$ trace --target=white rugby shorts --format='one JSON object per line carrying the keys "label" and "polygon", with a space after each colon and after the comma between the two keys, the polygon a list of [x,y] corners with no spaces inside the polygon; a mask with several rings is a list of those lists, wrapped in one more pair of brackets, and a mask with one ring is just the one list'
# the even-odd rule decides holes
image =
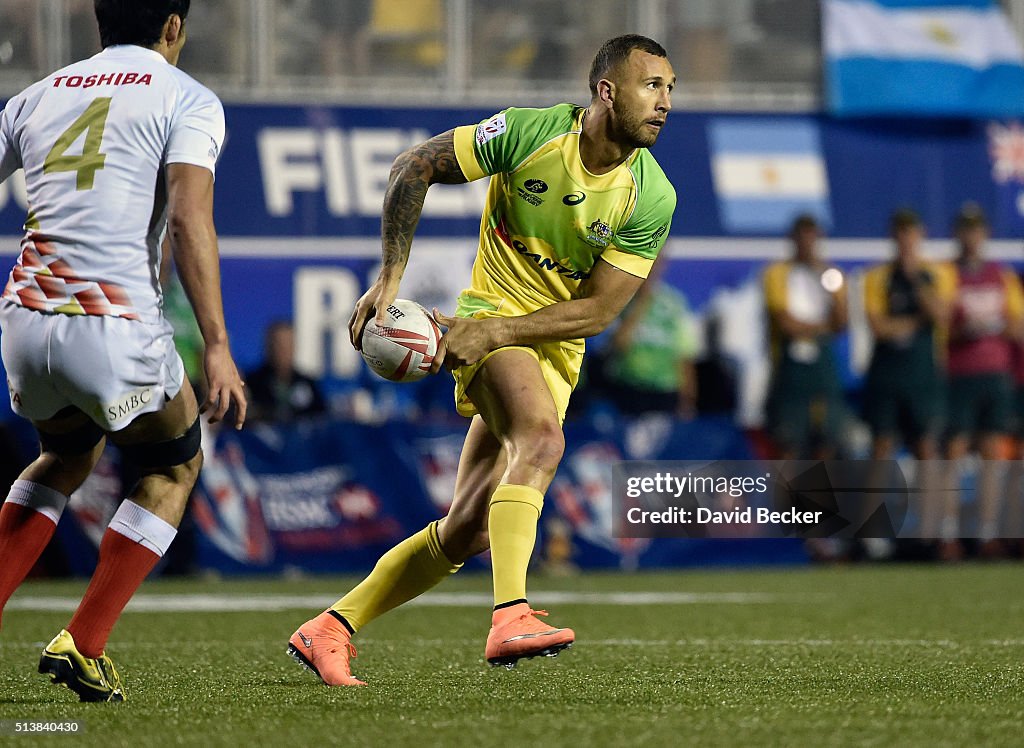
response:
{"label": "white rugby shorts", "polygon": [[13,410],[21,416],[35,421],[49,419],[66,407],[74,405],[106,431],[125,429],[138,415],[159,410],[181,390],[185,368],[174,346],[172,329],[166,319],[154,324],[108,316],[50,314],[24,308],[8,300],[0,300],[0,348]]}

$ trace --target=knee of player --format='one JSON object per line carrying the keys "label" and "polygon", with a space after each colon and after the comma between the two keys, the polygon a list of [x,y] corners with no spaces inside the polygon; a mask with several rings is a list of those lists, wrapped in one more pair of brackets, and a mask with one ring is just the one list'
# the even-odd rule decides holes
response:
{"label": "knee of player", "polygon": [[142,475],[151,475],[160,476],[188,492],[196,484],[203,462],[203,454],[200,449],[190,458],[176,464],[139,466]]}
{"label": "knee of player", "polygon": [[175,483],[193,485],[198,477],[203,461],[201,446],[201,431],[198,417],[185,432],[169,440],[151,442],[120,444],[121,451],[124,458],[135,465],[145,474],[158,474],[166,477]]}
{"label": "knee of player", "polygon": [[534,467],[552,472],[556,469],[563,455],[565,447],[564,435],[558,423],[553,421],[543,421],[535,424],[514,439],[510,454],[513,460],[517,460]]}
{"label": "knee of player", "polygon": [[197,482],[202,467],[204,462],[204,453],[200,448],[194,456],[179,466],[181,470],[182,474],[180,479],[182,483],[187,483],[190,488]]}
{"label": "knee of player", "polygon": [[84,481],[92,471],[97,461],[98,457],[97,450],[91,450],[90,452],[72,455],[55,453],[43,451],[40,456],[47,456],[58,464],[60,469],[67,475],[80,477]]}

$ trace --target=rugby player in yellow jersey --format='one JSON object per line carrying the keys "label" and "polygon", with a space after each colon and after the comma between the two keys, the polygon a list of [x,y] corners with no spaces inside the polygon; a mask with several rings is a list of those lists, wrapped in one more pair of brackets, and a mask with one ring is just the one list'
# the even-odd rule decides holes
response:
{"label": "rugby player in yellow jersey", "polygon": [[508,109],[476,125],[454,128],[401,154],[392,169],[382,217],[383,266],[378,278],[354,308],[349,327],[355,347],[371,314],[383,323],[383,312],[397,296],[426,192],[433,183],[459,183],[491,176],[471,286],[460,295],[454,318],[435,311],[436,319],[448,328],[433,366],[435,373],[443,363],[455,374],[457,411],[472,418],[460,460],[453,504],[448,515],[386,552],[369,576],[328,610],[299,627],[289,641],[288,652],[329,685],[363,685],[350,672],[351,636],[379,615],[423,593],[460,568],[464,560],[491,548],[495,603],[484,655],[490,664],[512,666],[521,658],[555,654],[575,642],[573,630],[548,626],[526,600],[526,577],[544,497],[565,449],[561,423],[579,372],[586,338],[605,330],[642,284],[666,238],[676,201],[673,188],[649,152],[665,124],[676,79],[663,47],[646,37],[630,35],[608,40],[597,53],[590,74],[591,104],[586,108],[564,104],[545,109]]}

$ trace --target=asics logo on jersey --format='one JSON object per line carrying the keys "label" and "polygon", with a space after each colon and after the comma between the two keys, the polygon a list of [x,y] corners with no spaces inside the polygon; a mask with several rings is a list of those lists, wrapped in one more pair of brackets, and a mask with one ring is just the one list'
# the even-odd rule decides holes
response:
{"label": "asics logo on jersey", "polygon": [[583,202],[586,198],[586,194],[581,191],[580,192],[576,192],[565,195],[562,199],[563,203],[568,206],[574,206]]}

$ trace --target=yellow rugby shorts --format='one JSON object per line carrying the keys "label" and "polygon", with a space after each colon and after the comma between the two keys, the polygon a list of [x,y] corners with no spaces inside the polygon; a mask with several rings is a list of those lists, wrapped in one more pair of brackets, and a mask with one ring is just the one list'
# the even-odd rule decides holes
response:
{"label": "yellow rugby shorts", "polygon": [[492,351],[474,364],[460,367],[454,370],[456,408],[459,414],[470,418],[479,413],[467,394],[467,390],[474,377],[487,360],[500,351],[516,349],[526,351],[538,361],[546,384],[551,394],[561,422],[563,423],[571,394],[578,381],[583,358],[583,351],[576,346],[557,342],[526,346],[509,346]]}

